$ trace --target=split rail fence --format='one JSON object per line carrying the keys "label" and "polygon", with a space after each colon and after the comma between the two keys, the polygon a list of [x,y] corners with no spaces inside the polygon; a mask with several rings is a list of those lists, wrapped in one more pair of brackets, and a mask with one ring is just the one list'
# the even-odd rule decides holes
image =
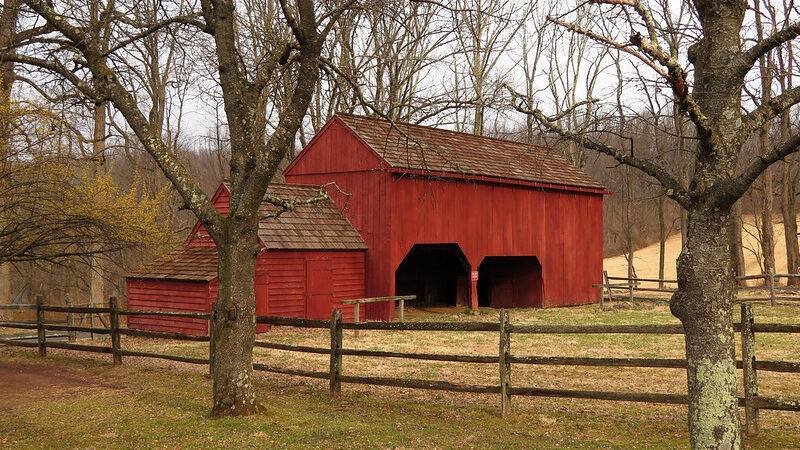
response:
{"label": "split rail fence", "polygon": [[[318,320],[265,316],[255,317],[258,324],[330,330],[330,346],[315,347],[256,341],[256,347],[287,351],[330,355],[329,371],[316,371],[293,369],[254,362],[253,370],[328,380],[331,396],[339,395],[343,383],[461,392],[499,394],[501,416],[507,416],[511,410],[511,397],[516,396],[551,397],[672,404],[688,404],[688,396],[684,394],[553,389],[512,384],[512,364],[559,365],[601,367],[687,368],[686,359],[569,357],[516,355],[511,352],[511,334],[634,334],[667,335],[683,334],[682,325],[527,325],[510,323],[507,310],[500,310],[499,322],[375,322],[347,323],[342,320],[341,310],[334,309],[331,320]],[[46,356],[47,348],[55,348],[112,354],[113,364],[121,364],[124,356],[156,358],[195,364],[210,364],[214,350],[213,345],[209,345],[209,358],[202,358],[127,350],[121,347],[121,336],[133,336],[210,342],[215,328],[210,326],[210,335],[194,336],[185,334],[128,329],[120,326],[120,315],[135,315],[184,317],[207,320],[213,325],[217,309],[215,303],[211,313],[200,313],[130,310],[119,308],[116,298],[111,298],[109,307],[81,307],[45,306],[40,296],[36,304],[37,320],[35,324],[0,322],[0,327],[23,328],[37,331],[36,343],[0,338],[0,344],[37,348],[41,356]],[[499,333],[498,355],[439,354],[357,349],[344,347],[344,330],[442,331]],[[800,324],[754,323],[751,304],[741,304],[741,322],[735,324],[735,331],[740,333],[743,359],[737,362],[737,367],[743,371],[744,397],[738,399],[739,405],[745,408],[747,434],[758,434],[758,411],[762,409],[773,410],[800,411],[800,401],[759,396],[757,375],[760,371],[800,373],[800,362],[756,360],[755,333],[800,333]],[[465,384],[446,381],[409,378],[343,375],[343,356],[402,358],[420,360],[489,364],[498,366],[498,383],[485,385]],[[47,324],[44,317],[47,312],[66,313],[109,314],[110,322],[107,328]],[[47,341],[46,331],[52,330],[105,334],[111,337],[111,347]]]}
{"label": "split rail fence", "polygon": [[[754,280],[762,280],[763,284],[759,286],[750,286],[742,285],[738,286],[736,302],[763,302],[768,301],[773,307],[778,301],[793,302],[800,302],[800,286],[783,286],[776,282],[783,278],[790,279],[800,278],[800,274],[779,274],[770,269],[770,273],[736,277],[736,281],[743,282]],[[653,278],[634,278],[609,276],[604,270],[602,284],[592,286],[602,288],[601,297],[601,308],[605,299],[614,300],[614,291],[627,291],[629,301],[634,301],[634,292],[665,293],[673,293],[678,289],[667,285],[677,286],[677,280]],[[650,286],[644,286],[645,282],[652,285],[657,283],[658,287]],[[764,291],[768,291],[765,296]]]}

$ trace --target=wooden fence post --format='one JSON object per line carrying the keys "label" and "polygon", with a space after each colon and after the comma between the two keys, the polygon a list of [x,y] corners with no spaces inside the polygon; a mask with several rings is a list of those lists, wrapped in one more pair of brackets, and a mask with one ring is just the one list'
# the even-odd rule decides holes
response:
{"label": "wooden fence post", "polygon": [[[92,328],[96,327],[95,326],[94,313],[89,312],[91,313],[87,314],[89,315],[89,326]],[[89,307],[93,307],[95,306],[91,299],[91,294],[90,296],[89,304],[88,302]],[[94,338],[94,333],[90,333],[90,339],[93,340]]]}
{"label": "wooden fence post", "polygon": [[330,325],[330,336],[331,340],[330,353],[330,393],[331,397],[337,397],[341,392],[341,383],[339,379],[342,367],[342,357],[341,352],[343,339],[342,326],[342,314],[341,309],[333,309]]}
{"label": "wooden fence post", "polygon": [[214,376],[215,333],[216,323],[218,316],[218,306],[217,302],[213,302],[211,306],[211,315],[209,321],[209,376],[212,380]]}
{"label": "wooden fence post", "polygon": [[110,326],[112,347],[113,363],[115,365],[121,365],[122,363],[120,339],[119,327],[120,321],[119,310],[117,297],[112,296],[109,300],[110,312]]}
{"label": "wooden fence post", "polygon": [[741,303],[741,327],[743,383],[745,399],[745,408],[746,428],[748,436],[756,436],[759,432],[759,414],[758,409],[753,406],[753,401],[758,395],[757,373],[754,366],[755,358],[755,336],[753,330],[753,326],[754,318],[751,304]]}
{"label": "wooden fence post", "polygon": [[[360,321],[360,303],[355,303],[354,306],[354,323],[359,323]],[[357,338],[359,337],[359,330],[357,329],[355,330],[354,331],[354,337]]]}
{"label": "wooden fence post", "polygon": [[508,360],[510,355],[510,339],[508,311],[505,309],[501,309],[500,314],[500,327],[499,350],[499,368],[501,396],[501,417],[507,417],[511,411],[511,397],[508,392],[511,383],[510,364]]}
{"label": "wooden fence post", "polygon": [[770,298],[771,306],[775,306],[775,272],[774,268],[770,268],[769,271],[770,294]]}
{"label": "wooden fence post", "polygon": [[[71,311],[67,313],[67,324],[70,328],[75,326],[75,314]],[[75,341],[77,338],[77,332],[74,330],[68,330],[68,341]],[[67,294],[65,297],[65,303],[67,307],[72,307],[71,297]]]}
{"label": "wooden fence post", "polygon": [[44,310],[42,309],[44,301],[43,295],[38,295],[36,301],[37,332],[38,350],[41,357],[46,357],[46,334],[44,326]]}
{"label": "wooden fence post", "polygon": [[404,321],[404,313],[405,299],[400,299],[399,302],[399,321],[402,322]]}

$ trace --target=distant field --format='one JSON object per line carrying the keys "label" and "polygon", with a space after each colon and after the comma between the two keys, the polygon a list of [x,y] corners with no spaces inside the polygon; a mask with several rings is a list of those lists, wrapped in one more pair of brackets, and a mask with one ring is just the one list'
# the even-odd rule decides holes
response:
{"label": "distant field", "polygon": [[[513,398],[513,415],[507,419],[499,418],[498,395],[453,393],[343,384],[343,398],[332,403],[327,396],[327,381],[258,373],[257,383],[265,414],[243,419],[208,420],[210,382],[205,376],[207,367],[127,357],[122,367],[112,368],[108,354],[99,357],[53,349],[45,361],[19,349],[0,349],[0,380],[14,380],[2,371],[17,366],[43,377],[37,385],[0,401],[0,447],[26,448],[33,447],[297,447],[464,448],[505,447],[672,448],[688,446],[684,406],[537,398]],[[512,366],[512,384],[551,388],[685,393],[685,373],[680,369],[585,368],[568,366]],[[683,357],[683,344],[681,336],[593,335],[514,335],[511,343],[512,354],[549,356]],[[363,332],[357,340],[346,330],[344,347],[405,351],[495,355],[499,346],[496,332]],[[422,378],[468,383],[497,384],[497,366],[492,365],[344,356],[344,374]],[[542,310],[512,310],[511,323],[542,324],[646,324],[677,323],[664,305],[644,304],[601,312],[596,305]],[[746,443],[753,448],[788,448],[800,446],[800,413],[761,411],[762,434]],[[256,362],[308,370],[327,370],[328,357],[256,348]],[[757,358],[800,361],[798,335],[757,335]],[[326,330],[311,331],[277,327],[258,339],[300,345],[327,346],[330,341]],[[759,372],[760,395],[800,399],[797,375]],[[208,354],[206,345],[123,338],[123,348],[200,356]],[[800,323],[800,306],[755,306],[756,322]],[[475,316],[452,310],[438,313],[413,312],[414,320],[497,321],[497,310],[483,310]],[[6,393],[14,390],[0,383]]]}
{"label": "distant field", "polygon": [[[657,242],[634,252],[634,265],[638,276],[644,278],[658,278],[659,250],[659,245]],[[743,235],[743,243],[746,265],[746,274],[751,275],[762,273],[756,254],[758,244],[756,239],[757,233],[752,216],[746,216]],[[666,242],[665,255],[665,278],[670,279],[675,279],[676,275],[675,263],[681,249],[681,239],[680,232],[669,236]],[[784,236],[783,223],[775,221],[774,226],[776,269],[776,273],[787,273],[786,260],[786,250]],[[608,271],[610,276],[627,276],[627,259],[622,255],[606,258],[604,262],[604,269]]]}

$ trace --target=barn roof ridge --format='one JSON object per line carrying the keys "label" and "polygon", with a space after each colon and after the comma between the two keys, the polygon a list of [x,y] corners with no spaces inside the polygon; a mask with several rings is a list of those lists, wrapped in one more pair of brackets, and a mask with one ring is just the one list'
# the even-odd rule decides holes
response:
{"label": "barn roof ridge", "polygon": [[[439,132],[444,132],[463,136],[467,138],[474,138],[499,141],[516,145],[532,147],[539,149],[547,150],[555,152],[555,149],[550,147],[526,143],[510,139],[483,135],[478,135],[462,131],[453,130],[445,128],[441,128],[430,125],[425,125],[408,122],[399,121],[395,120],[394,122],[399,125],[432,130]],[[388,122],[387,120],[368,116],[341,112],[334,114],[337,116],[344,117],[361,118],[374,121]]]}
{"label": "barn roof ridge", "polygon": [[575,166],[552,148],[499,138],[479,135],[429,126],[403,122],[395,122],[400,129],[414,140],[429,147],[428,152],[409,145],[404,136],[394,128],[388,120],[345,113],[336,113],[334,117],[338,119],[392,167],[398,169],[417,170],[434,173],[454,174],[495,178],[499,180],[513,180],[592,189],[605,191],[605,186]]}

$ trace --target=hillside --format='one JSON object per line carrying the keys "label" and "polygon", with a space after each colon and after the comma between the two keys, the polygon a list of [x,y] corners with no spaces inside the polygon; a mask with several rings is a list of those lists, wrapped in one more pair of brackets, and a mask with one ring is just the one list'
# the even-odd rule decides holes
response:
{"label": "hillside", "polygon": [[[659,244],[655,243],[646,247],[636,250],[634,254],[634,267],[638,276],[644,278],[658,278]],[[746,264],[746,274],[751,275],[761,273],[760,266],[753,250],[759,247],[755,238],[757,232],[752,216],[745,218],[745,223],[743,235],[743,241]],[[681,237],[679,232],[670,236],[666,241],[665,258],[665,279],[676,279],[676,260],[681,250]],[[787,273],[783,222],[774,222],[776,270],[779,273]],[[604,268],[612,276],[627,276],[627,261],[624,255],[604,259]]]}

